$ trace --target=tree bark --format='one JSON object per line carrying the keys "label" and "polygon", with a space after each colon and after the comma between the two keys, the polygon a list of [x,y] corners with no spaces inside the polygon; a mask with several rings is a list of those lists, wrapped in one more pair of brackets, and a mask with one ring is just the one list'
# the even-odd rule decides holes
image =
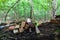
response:
{"label": "tree bark", "polygon": [[52,19],[55,19],[56,12],[57,4],[57,0],[52,0]]}

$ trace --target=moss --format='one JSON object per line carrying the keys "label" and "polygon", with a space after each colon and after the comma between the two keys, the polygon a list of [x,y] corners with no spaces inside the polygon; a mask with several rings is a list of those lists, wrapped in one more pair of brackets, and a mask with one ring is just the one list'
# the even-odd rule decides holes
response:
{"label": "moss", "polygon": [[56,32],[60,32],[60,29],[57,29]]}

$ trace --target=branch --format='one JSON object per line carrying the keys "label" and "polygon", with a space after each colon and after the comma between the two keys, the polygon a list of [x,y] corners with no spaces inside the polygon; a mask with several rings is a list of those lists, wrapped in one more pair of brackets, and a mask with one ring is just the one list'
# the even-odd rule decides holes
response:
{"label": "branch", "polygon": [[7,18],[8,14],[10,11],[20,0],[18,0],[14,5],[10,7],[10,8],[7,12],[5,16],[5,22],[6,20],[6,16]]}

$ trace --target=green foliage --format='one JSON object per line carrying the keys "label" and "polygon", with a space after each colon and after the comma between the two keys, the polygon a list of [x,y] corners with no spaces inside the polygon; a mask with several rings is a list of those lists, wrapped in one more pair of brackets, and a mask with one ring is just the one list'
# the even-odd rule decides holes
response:
{"label": "green foliage", "polygon": [[[50,15],[49,12],[52,10],[52,0],[32,0],[33,3],[32,5],[33,5],[33,17],[38,20],[40,19],[43,19],[43,18],[49,19],[50,18]],[[29,2],[29,0],[20,0],[19,3],[18,3],[9,11],[9,15],[7,15],[12,18],[13,17],[14,18],[14,16],[11,15],[14,15],[15,12],[17,15],[16,17],[18,17],[21,18],[24,17],[25,18],[30,16],[30,10],[31,8],[30,8],[31,7]],[[4,15],[2,13],[4,13],[5,14],[9,9],[11,6],[14,5],[17,0],[0,0],[0,10],[2,10],[0,11],[0,14]],[[60,0],[57,0],[57,11],[56,12],[58,16],[60,14]],[[1,12],[1,11],[3,11]],[[49,16],[48,15],[49,15]],[[47,17],[48,16],[48,17]]]}

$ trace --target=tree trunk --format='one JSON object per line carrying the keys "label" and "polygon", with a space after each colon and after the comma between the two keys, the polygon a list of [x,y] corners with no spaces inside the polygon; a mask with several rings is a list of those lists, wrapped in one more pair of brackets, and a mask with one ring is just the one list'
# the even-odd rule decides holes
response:
{"label": "tree trunk", "polygon": [[30,9],[31,7],[30,12],[30,17],[32,20],[32,10],[33,12],[32,7],[31,5]]}
{"label": "tree trunk", "polygon": [[52,0],[52,19],[55,19],[56,12],[57,4],[57,0]]}
{"label": "tree trunk", "polygon": [[32,20],[33,12],[33,4],[32,0],[29,0],[30,4],[30,17]]}

